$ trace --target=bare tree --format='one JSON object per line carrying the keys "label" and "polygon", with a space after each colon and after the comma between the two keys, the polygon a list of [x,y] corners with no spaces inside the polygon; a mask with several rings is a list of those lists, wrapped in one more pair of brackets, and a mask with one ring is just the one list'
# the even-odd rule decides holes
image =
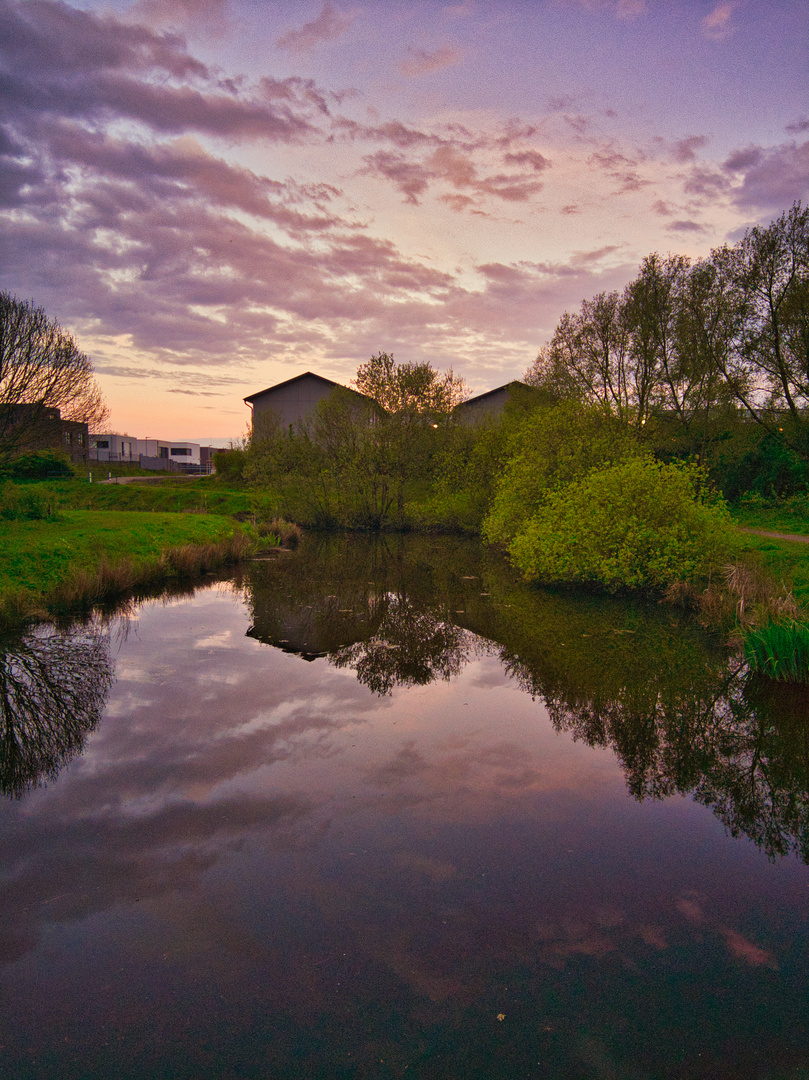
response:
{"label": "bare tree", "polygon": [[725,377],[750,417],[772,434],[777,434],[805,459],[809,458],[807,415],[809,407],[809,209],[797,204],[766,228],[755,227],[733,248],[725,247],[712,252],[711,259],[738,311],[736,329],[722,369]]}
{"label": "bare tree", "polygon": [[91,361],[78,347],[74,339],[40,309],[3,291],[0,295],[0,458],[12,455],[27,443],[44,418],[53,415],[52,410],[58,409],[62,420],[83,422],[96,427],[102,426],[109,414],[94,377]]}

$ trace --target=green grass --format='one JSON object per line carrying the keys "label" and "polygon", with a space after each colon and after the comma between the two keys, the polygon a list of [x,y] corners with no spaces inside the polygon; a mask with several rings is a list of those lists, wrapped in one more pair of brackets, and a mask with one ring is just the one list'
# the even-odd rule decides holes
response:
{"label": "green grass", "polygon": [[749,631],[745,636],[745,656],[751,670],[774,680],[798,683],[809,683],[809,625],[791,621],[786,623],[772,623],[757,630]]}
{"label": "green grass", "polygon": [[749,497],[730,509],[734,523],[743,528],[753,528],[802,535],[809,535],[809,496],[795,496],[782,501],[762,500],[757,498]]}
{"label": "green grass", "polygon": [[809,544],[757,536],[750,534],[741,534],[739,554],[741,558],[762,565],[777,582],[793,593],[797,602],[809,611]]}
{"label": "green grass", "polygon": [[93,510],[119,510],[123,511],[204,512],[229,515],[254,513],[261,508],[261,500],[248,489],[222,485],[211,478],[192,480],[160,479],[155,481],[152,473],[152,481],[142,483],[114,484],[89,483],[84,479],[45,481],[24,485],[66,508]]}
{"label": "green grass", "polygon": [[222,516],[160,513],[68,510],[60,513],[57,519],[41,521],[11,521],[0,524],[0,604],[11,597],[30,602],[46,595],[76,572],[91,573],[104,563],[114,565],[126,558],[135,565],[158,558],[167,548],[222,542],[240,528],[233,520]]}

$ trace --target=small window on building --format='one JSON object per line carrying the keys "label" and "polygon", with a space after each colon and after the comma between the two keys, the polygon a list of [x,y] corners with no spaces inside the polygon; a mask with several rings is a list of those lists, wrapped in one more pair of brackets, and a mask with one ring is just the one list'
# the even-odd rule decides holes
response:
{"label": "small window on building", "polygon": [[72,438],[70,432],[65,431],[63,434],[63,440],[66,446],[72,446]]}
{"label": "small window on building", "polygon": [[77,434],[77,444],[80,446],[84,446],[84,435],[82,431]]}
{"label": "small window on building", "polygon": [[109,449],[109,440],[96,440],[96,447],[99,449]]}
{"label": "small window on building", "polygon": [[170,452],[172,456],[191,456],[192,452],[190,448],[172,447]]}

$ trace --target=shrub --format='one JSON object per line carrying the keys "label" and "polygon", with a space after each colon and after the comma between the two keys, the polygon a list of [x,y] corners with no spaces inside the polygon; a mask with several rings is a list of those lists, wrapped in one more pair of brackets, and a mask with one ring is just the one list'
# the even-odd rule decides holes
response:
{"label": "shrub", "polygon": [[621,589],[664,589],[673,582],[693,581],[707,577],[711,570],[728,559],[734,540],[732,524],[724,503],[706,492],[703,473],[695,466],[658,463],[649,458],[639,458],[592,472],[552,494],[517,535],[509,548],[513,563],[533,582],[595,585],[614,591]]}
{"label": "shrub", "polygon": [[25,487],[20,487],[8,482],[0,486],[0,520],[44,520],[53,518],[57,516],[57,504],[50,493],[45,494]]}
{"label": "shrub", "polygon": [[543,408],[532,414],[524,421],[513,438],[510,454],[489,513],[483,525],[483,535],[490,542],[508,542],[516,536],[554,491],[583,477],[594,468],[599,468],[642,454],[636,439],[625,425],[599,408],[575,402],[563,402],[555,406]]}
{"label": "shrub", "polygon": [[245,450],[238,448],[215,451],[213,459],[217,477],[229,482],[239,483],[244,481],[244,472],[247,462],[247,456]]}
{"label": "shrub", "polygon": [[25,454],[19,456],[5,466],[4,471],[7,476],[17,479],[72,478],[74,474],[69,462],[65,456],[57,451],[46,450]]}
{"label": "shrub", "polygon": [[757,630],[748,632],[745,636],[745,656],[751,671],[762,674],[774,680],[809,684],[809,625],[795,621],[783,623],[772,623]]}

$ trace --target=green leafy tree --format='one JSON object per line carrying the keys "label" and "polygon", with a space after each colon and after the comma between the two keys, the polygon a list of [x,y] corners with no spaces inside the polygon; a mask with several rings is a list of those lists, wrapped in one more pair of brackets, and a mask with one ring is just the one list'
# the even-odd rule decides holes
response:
{"label": "green leafy tree", "polygon": [[809,406],[809,210],[798,203],[766,228],[757,227],[750,230],[739,244],[713,251],[711,257],[736,314],[734,334],[722,369],[730,388],[754,422],[786,442],[803,457],[809,458],[809,424],[806,411]]}
{"label": "green leafy tree", "polygon": [[372,451],[370,458],[388,481],[394,496],[395,517],[400,523],[403,519],[406,488],[410,482],[428,479],[433,459],[440,448],[442,433],[451,428],[454,408],[469,396],[463,379],[454,375],[452,371],[440,374],[428,363],[397,363],[391,353],[380,352],[358,368],[355,387],[380,407],[371,432]]}
{"label": "green leafy tree", "polygon": [[470,395],[463,379],[453,374],[452,370],[442,374],[436,371],[428,362],[414,363],[397,363],[392,355],[381,351],[359,367],[354,384],[359,392],[374,400],[389,416],[397,416],[412,422],[417,418],[427,422],[444,421],[451,415],[453,409]]}

